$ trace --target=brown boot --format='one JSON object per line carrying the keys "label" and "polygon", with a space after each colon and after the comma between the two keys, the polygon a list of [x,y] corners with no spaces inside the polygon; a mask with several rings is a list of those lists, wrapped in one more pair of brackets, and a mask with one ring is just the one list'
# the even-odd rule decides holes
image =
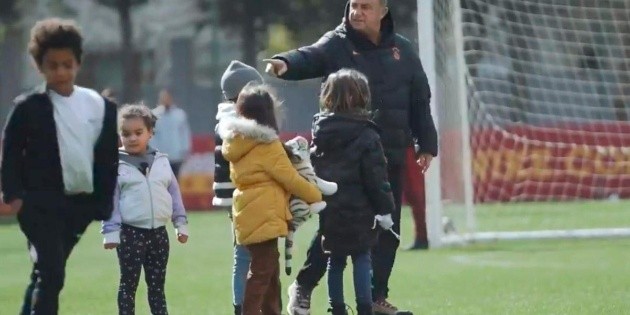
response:
{"label": "brown boot", "polygon": [[410,315],[413,314],[409,311],[406,311],[400,310],[395,306],[387,301],[385,298],[380,298],[382,299],[377,299],[373,304],[373,310],[375,315],[400,315],[404,314],[406,315]]}

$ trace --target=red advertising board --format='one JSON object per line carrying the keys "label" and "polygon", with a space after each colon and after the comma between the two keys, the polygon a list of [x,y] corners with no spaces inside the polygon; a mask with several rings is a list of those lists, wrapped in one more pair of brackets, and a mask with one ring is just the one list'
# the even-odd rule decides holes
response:
{"label": "red advertising board", "polygon": [[516,125],[503,129],[476,129],[471,134],[472,164],[475,198],[477,202],[525,200],[550,200],[571,199],[630,198],[630,123],[592,123],[590,124],[569,124],[552,128],[522,125]]}

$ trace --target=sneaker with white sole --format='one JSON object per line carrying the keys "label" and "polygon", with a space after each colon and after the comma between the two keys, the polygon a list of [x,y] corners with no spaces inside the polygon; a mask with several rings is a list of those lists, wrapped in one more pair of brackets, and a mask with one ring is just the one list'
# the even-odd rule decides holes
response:
{"label": "sneaker with white sole", "polygon": [[296,280],[288,287],[288,292],[289,300],[287,306],[287,310],[290,315],[310,315],[310,303],[312,290],[298,284]]}

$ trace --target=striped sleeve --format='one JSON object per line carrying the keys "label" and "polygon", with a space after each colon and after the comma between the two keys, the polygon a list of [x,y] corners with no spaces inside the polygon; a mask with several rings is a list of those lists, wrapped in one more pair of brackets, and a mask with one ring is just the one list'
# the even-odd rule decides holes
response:
{"label": "striped sleeve", "polygon": [[230,178],[230,168],[229,163],[223,156],[221,150],[223,141],[217,133],[215,133],[215,147],[214,151],[215,159],[214,182],[213,185],[214,197],[212,202],[213,206],[228,207],[232,205],[232,195],[235,187]]}

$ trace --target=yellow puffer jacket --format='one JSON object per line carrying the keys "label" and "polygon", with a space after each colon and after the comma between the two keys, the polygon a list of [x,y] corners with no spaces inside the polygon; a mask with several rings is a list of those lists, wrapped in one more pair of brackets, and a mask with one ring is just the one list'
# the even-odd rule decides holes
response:
{"label": "yellow puffer jacket", "polygon": [[230,163],[231,180],[236,186],[233,197],[233,205],[232,209],[237,243],[244,245],[258,243],[288,235],[288,221],[292,218],[288,208],[289,195],[293,194],[309,203],[317,202],[322,200],[322,196],[318,188],[301,177],[293,167],[276,132],[271,128],[257,124],[254,120],[242,118],[235,118],[220,122],[218,130],[219,134],[223,140],[222,151],[223,155]]}

